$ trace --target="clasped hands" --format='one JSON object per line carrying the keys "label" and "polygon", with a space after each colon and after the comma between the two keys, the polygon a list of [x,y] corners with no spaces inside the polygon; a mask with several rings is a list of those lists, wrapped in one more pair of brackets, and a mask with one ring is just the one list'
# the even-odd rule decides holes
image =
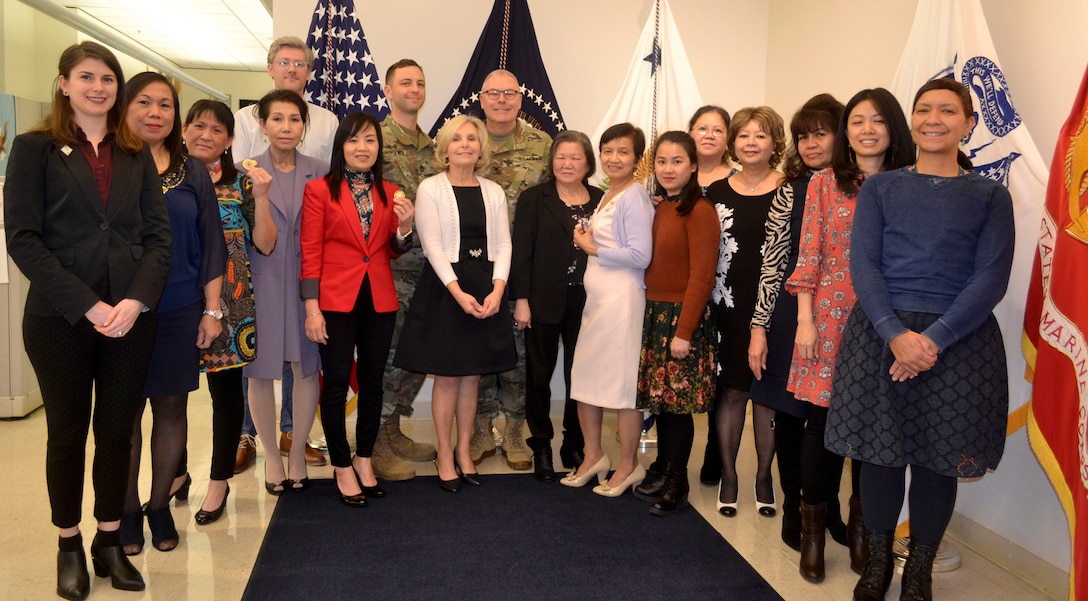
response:
{"label": "clasped hands", "polygon": [[902,382],[916,377],[919,373],[932,369],[936,363],[939,350],[934,342],[925,335],[909,330],[892,338],[889,342],[889,347],[896,359],[889,370],[892,380],[896,382]]}

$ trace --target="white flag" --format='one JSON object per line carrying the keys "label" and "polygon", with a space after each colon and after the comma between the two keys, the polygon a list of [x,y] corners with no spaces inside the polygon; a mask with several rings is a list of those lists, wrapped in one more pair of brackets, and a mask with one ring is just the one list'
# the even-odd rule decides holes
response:
{"label": "white flag", "polygon": [[[655,0],[627,73],[623,86],[591,138],[592,143],[597,144],[603,132],[609,127],[618,123],[629,122],[642,129],[646,136],[648,145],[652,143],[656,135],[671,129],[686,130],[688,118],[703,104],[696,81],[675,23],[667,0]],[[602,180],[601,170],[590,179],[596,185]]]}
{"label": "white flag", "polygon": [[1008,362],[1010,393],[1010,432],[1022,426],[1026,419],[1026,402],[1030,399],[1031,387],[1023,378],[1026,365],[1020,350],[1025,304],[1045,197],[1048,171],[1015,106],[988,30],[979,0],[920,0],[911,32],[891,89],[909,117],[914,94],[928,80],[942,77],[953,78],[967,86],[974,98],[977,125],[960,146],[972,161],[977,172],[1007,185],[1013,199],[1017,238],[1012,273],[1007,294],[994,311],[1002,331]]}

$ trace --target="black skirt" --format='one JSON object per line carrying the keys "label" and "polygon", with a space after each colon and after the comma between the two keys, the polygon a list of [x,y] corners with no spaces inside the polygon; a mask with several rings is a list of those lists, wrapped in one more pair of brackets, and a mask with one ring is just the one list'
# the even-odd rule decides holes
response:
{"label": "black skirt", "polygon": [[[893,382],[888,372],[895,358],[859,304],[853,310],[844,331],[825,434],[825,446],[836,454],[886,467],[920,465],[942,475],[954,477],[978,477],[997,466],[1003,453],[1006,437],[1008,405],[1008,377],[1003,342],[996,318],[991,314],[981,327],[940,353],[935,367],[905,382]],[[906,327],[919,333],[938,319],[940,315],[899,311],[895,313]]]}
{"label": "black skirt", "polygon": [[[799,418],[807,418],[810,403],[795,398],[794,393],[787,390],[790,369],[795,341],[797,325],[797,298],[783,289],[779,292],[767,332],[767,346],[766,369],[763,370],[761,380],[752,380],[748,395],[752,401]],[[786,273],[793,273],[791,268]]]}
{"label": "black skirt", "polygon": [[[413,372],[449,376],[477,375],[503,372],[515,368],[517,359],[514,345],[513,322],[505,295],[496,314],[482,320],[466,314],[453,298],[429,264],[425,264],[408,310],[393,362],[395,366]],[[485,259],[466,256],[452,266],[462,290],[472,295],[480,302],[493,290],[493,264]]]}
{"label": "black skirt", "polygon": [[196,390],[199,386],[200,364],[201,355],[204,351],[196,346],[199,324],[202,318],[203,300],[199,303],[158,314],[158,327],[147,377],[144,388],[144,397],[154,397],[180,395]]}

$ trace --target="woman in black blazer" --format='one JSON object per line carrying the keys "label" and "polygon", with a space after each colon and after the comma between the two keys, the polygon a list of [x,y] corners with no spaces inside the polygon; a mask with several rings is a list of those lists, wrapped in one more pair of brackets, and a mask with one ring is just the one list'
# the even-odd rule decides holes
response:
{"label": "woman in black blazer", "polygon": [[548,160],[546,182],[526,190],[519,198],[514,222],[512,263],[509,290],[516,303],[514,318],[518,331],[525,330],[526,352],[526,417],[531,433],[528,443],[534,454],[534,474],[542,483],[555,481],[551,443],[554,433],[549,414],[551,394],[550,381],[557,361],[560,338],[563,344],[566,399],[563,422],[564,439],[559,453],[565,468],[576,468],[581,461],[584,443],[577,415],[577,403],[570,399],[570,373],[586,296],[582,281],[588,256],[573,244],[574,227],[592,215],[603,194],[600,189],[589,186],[586,180],[596,170],[593,148],[587,136],[581,132],[566,130],[555,137]]}
{"label": "woman in black blazer", "polygon": [[163,289],[170,258],[171,230],[155,165],[146,147],[124,124],[124,77],[114,54],[99,44],[85,41],[62,52],[51,112],[35,129],[15,139],[9,161],[5,189],[5,215],[8,252],[31,283],[23,318],[24,345],[40,384],[47,421],[47,483],[53,522],[59,529],[58,595],[72,600],[87,597],[90,586],[80,531],[86,440],[92,417],[92,387],[95,453],[92,477],[98,531],[90,548],[96,575],[110,576],[115,589],[143,590],[143,578],[122,553],[117,531],[122,513],[133,421],[141,396],[156,329],[154,310]]}

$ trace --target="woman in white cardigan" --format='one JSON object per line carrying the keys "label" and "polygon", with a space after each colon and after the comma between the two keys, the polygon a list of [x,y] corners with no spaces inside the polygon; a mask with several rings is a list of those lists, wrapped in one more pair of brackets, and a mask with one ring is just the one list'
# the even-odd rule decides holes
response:
{"label": "woman in white cardigan", "polygon": [[[462,482],[478,486],[480,481],[470,457],[468,444],[475,419],[479,376],[513,369],[516,363],[512,323],[505,292],[511,257],[510,227],[505,193],[497,184],[475,174],[488,160],[488,140],[485,126],[479,119],[463,115],[449,119],[436,136],[436,161],[439,174],[421,181],[416,194],[416,224],[427,261],[413,296],[393,364],[409,371],[434,374],[432,413],[436,428],[437,456],[435,461],[442,489],[457,493]],[[453,449],[450,431],[456,416],[458,449]]]}

